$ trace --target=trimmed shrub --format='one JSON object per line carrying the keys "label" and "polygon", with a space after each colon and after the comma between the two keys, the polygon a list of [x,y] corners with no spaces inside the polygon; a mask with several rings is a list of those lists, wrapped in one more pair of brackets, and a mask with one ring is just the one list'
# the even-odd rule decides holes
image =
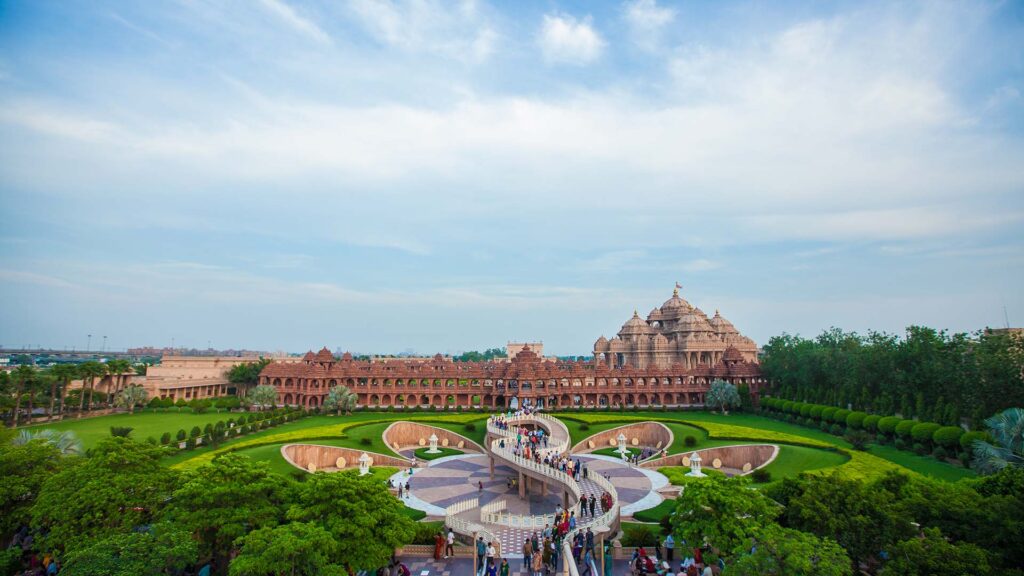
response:
{"label": "trimmed shrub", "polygon": [[697,442],[697,438],[691,435],[687,435],[684,439],[684,445],[687,447],[692,447],[696,446]]}
{"label": "trimmed shrub", "polygon": [[210,435],[213,431],[213,426],[211,423],[207,423],[203,429],[203,435]]}
{"label": "trimmed shrub", "polygon": [[830,426],[829,432],[834,435],[840,436],[844,434],[844,427],[837,423]]}
{"label": "trimmed shrub", "polygon": [[814,405],[803,403],[800,408],[800,413],[801,417],[805,419],[810,417],[810,412]]}
{"label": "trimmed shrub", "polygon": [[801,423],[809,427],[813,427],[816,425],[816,421],[812,418],[809,417]]}
{"label": "trimmed shrub", "polygon": [[364,446],[368,446],[372,445],[372,441],[370,438],[364,437],[360,439],[360,444]]}
{"label": "trimmed shrub", "polygon": [[792,401],[785,401],[782,407],[782,411],[790,415],[793,411],[793,407],[797,404]]}
{"label": "trimmed shrub", "polygon": [[877,425],[881,418],[880,416],[876,415],[867,415],[864,419],[862,423],[862,428],[868,431],[873,433],[877,431]]}
{"label": "trimmed shrub", "polygon": [[110,436],[117,437],[129,437],[134,428],[131,427],[114,426],[110,427]]}
{"label": "trimmed shrub", "polygon": [[766,483],[771,481],[771,472],[763,468],[760,468],[753,471],[751,475],[752,480],[757,483]]}
{"label": "trimmed shrub", "polygon": [[464,430],[468,432],[472,432],[476,430],[476,426],[474,423],[470,422],[471,423],[466,423],[464,426]]}
{"label": "trimmed shrub", "polygon": [[847,427],[855,429],[861,429],[863,426],[863,422],[867,415],[865,412],[858,411],[854,411],[849,414],[845,420]]}
{"label": "trimmed shrub", "polygon": [[821,413],[821,421],[827,421],[831,422],[834,414],[839,408],[831,407],[824,407]]}
{"label": "trimmed shrub", "polygon": [[911,438],[912,428],[918,424],[918,422],[914,420],[902,420],[897,425],[895,430],[896,434],[903,438],[907,439]]}
{"label": "trimmed shrub", "polygon": [[882,433],[878,433],[875,437],[877,445],[878,444],[883,445],[887,444],[889,440],[888,436]]}
{"label": "trimmed shrub", "polygon": [[622,545],[634,547],[653,546],[660,541],[659,529],[657,527],[640,524],[626,526],[624,530],[624,534],[622,538]]}
{"label": "trimmed shrub", "polygon": [[832,416],[831,420],[836,423],[845,424],[847,416],[852,412],[847,409],[838,409]]}
{"label": "trimmed shrub", "polygon": [[830,427],[827,420],[823,418],[819,423],[819,427],[821,431],[828,432]]}
{"label": "trimmed shrub", "polygon": [[936,446],[932,451],[932,457],[938,460],[943,460],[947,458],[948,454],[945,448],[941,446]]}
{"label": "trimmed shrub", "polygon": [[922,443],[914,443],[912,448],[914,452],[920,455],[924,455],[928,453],[928,449],[926,445]]}
{"label": "trimmed shrub", "polygon": [[581,423],[578,428],[582,431],[586,431],[590,430],[590,428],[589,424],[585,423]]}
{"label": "trimmed shrub", "polygon": [[195,426],[191,429],[190,434],[189,433],[190,438],[194,438],[198,437],[202,434],[202,430],[197,426]]}
{"label": "trimmed shrub", "polygon": [[911,429],[911,437],[915,442],[927,445],[931,444],[933,434],[939,429],[941,428],[941,425],[930,422],[924,422],[916,425]]}
{"label": "trimmed shrub", "polygon": [[958,448],[960,439],[964,434],[963,429],[957,426],[945,426],[939,428],[933,433],[932,442],[937,446],[945,448],[946,450]]}
{"label": "trimmed shrub", "polygon": [[872,436],[867,431],[856,429],[851,429],[844,437],[845,440],[850,443],[855,450],[863,451],[867,449],[868,443],[872,440]]}
{"label": "trimmed shrub", "polygon": [[879,419],[877,423],[877,430],[882,433],[890,436],[894,434],[897,426],[901,420],[900,418],[893,416],[887,416]]}
{"label": "trimmed shrub", "polygon": [[973,451],[973,445],[975,441],[990,441],[991,439],[990,435],[986,432],[982,431],[969,431],[962,435],[959,440],[960,446],[970,455]]}
{"label": "trimmed shrub", "polygon": [[820,405],[812,405],[812,406],[809,412],[810,417],[816,420],[820,420],[822,416],[822,412],[825,407]]}
{"label": "trimmed shrub", "polygon": [[180,429],[177,433],[176,438],[177,441],[184,441],[187,437],[188,436],[185,430],[184,429]]}
{"label": "trimmed shrub", "polygon": [[150,436],[146,438],[146,443],[150,445],[154,446],[158,445],[158,441],[155,437],[151,436]]}
{"label": "trimmed shrub", "polygon": [[[168,432],[166,432],[161,435],[160,442],[161,445],[166,445],[170,443],[171,439],[171,434]],[[184,435],[183,432],[182,430],[182,435]]]}
{"label": "trimmed shrub", "polygon": [[893,442],[893,445],[898,449],[902,450],[907,448],[907,443],[903,437],[897,436]]}
{"label": "trimmed shrub", "polygon": [[186,449],[191,450],[195,448],[196,446],[196,437],[192,437],[187,440],[186,445]]}

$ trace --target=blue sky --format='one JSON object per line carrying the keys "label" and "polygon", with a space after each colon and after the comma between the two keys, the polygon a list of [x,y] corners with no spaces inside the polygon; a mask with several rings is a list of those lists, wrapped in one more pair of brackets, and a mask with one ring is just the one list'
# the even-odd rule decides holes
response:
{"label": "blue sky", "polygon": [[898,332],[913,323],[966,331],[1003,324],[1004,305],[1013,325],[1024,323],[1024,5],[1017,2],[434,2],[427,0],[81,2],[33,0],[0,2],[0,345],[85,346],[87,334],[108,335],[108,347],[179,344],[298,351],[325,345],[366,352],[446,352],[502,345],[507,339],[541,339],[554,354],[586,354],[599,334],[613,335],[636,307],[643,314],[666,299],[678,279],[688,300],[710,313],[716,309],[760,343],[781,332],[813,335],[830,326]]}

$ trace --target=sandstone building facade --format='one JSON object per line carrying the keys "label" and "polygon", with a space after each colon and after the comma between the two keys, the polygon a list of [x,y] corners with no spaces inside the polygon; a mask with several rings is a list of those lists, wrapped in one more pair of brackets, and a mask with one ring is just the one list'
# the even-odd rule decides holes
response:
{"label": "sandstone building facade", "polygon": [[[704,405],[704,396],[714,379],[723,379],[748,388],[755,399],[763,382],[753,342],[742,336],[724,319],[709,321],[676,294],[648,321],[660,323],[652,326],[635,316],[607,346],[595,351],[595,359],[589,362],[544,360],[526,344],[508,360],[496,362],[455,362],[438,355],[426,361],[357,361],[347,352],[338,360],[326,347],[317,353],[309,352],[298,363],[272,362],[261,372],[260,383],[276,387],[279,403],[314,408],[322,406],[331,387],[345,386],[357,394],[360,407],[431,407],[439,409],[459,407],[514,408],[525,402],[547,409],[624,407],[695,407]],[[675,346],[648,346],[658,338],[668,340],[671,334]]]}

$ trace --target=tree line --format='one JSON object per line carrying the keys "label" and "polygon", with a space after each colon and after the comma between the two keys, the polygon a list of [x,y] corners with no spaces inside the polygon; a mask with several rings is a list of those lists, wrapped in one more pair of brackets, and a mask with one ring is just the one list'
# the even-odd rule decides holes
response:
{"label": "tree line", "polygon": [[1024,339],[1019,335],[981,331],[973,333],[950,333],[920,326],[910,326],[903,337],[881,332],[871,332],[866,336],[833,328],[812,339],[786,334],[771,338],[763,350],[761,365],[764,375],[771,381],[771,395],[795,401],[823,404],[884,415],[898,415],[905,419],[927,420],[944,425],[969,425],[978,429],[986,418],[1009,407],[1024,406]]}

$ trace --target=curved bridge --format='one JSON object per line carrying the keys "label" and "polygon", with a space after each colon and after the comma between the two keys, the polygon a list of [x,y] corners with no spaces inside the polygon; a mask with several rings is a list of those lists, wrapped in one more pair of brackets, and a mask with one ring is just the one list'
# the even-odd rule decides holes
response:
{"label": "curved bridge", "polygon": [[[615,487],[600,474],[592,474],[578,482],[570,475],[545,464],[516,455],[513,449],[517,434],[515,430],[499,427],[494,417],[488,419],[485,449],[489,457],[492,478],[496,460],[519,473],[520,497],[525,497],[527,490],[539,490],[542,495],[557,488],[562,494],[563,506],[570,510],[577,505],[583,494],[600,497],[605,491],[611,496],[612,504],[607,510],[598,505],[600,512],[593,517],[577,517],[577,527],[564,537],[562,547],[563,575],[578,576],[580,570],[572,560],[571,543],[576,533],[589,527],[595,535],[595,550],[600,554],[602,537],[613,535],[618,529],[620,514],[620,501]],[[446,512],[446,525],[467,536],[487,535],[504,544],[507,551],[501,555],[509,556],[518,552],[522,539],[514,536],[515,530],[539,531],[552,522],[552,515],[530,516],[503,514],[504,502],[496,502],[480,507],[474,499],[452,505]],[[570,433],[561,421],[545,414],[532,414],[504,419],[510,428],[542,428],[548,437],[548,447],[536,450],[541,459],[549,455],[569,455]]]}

